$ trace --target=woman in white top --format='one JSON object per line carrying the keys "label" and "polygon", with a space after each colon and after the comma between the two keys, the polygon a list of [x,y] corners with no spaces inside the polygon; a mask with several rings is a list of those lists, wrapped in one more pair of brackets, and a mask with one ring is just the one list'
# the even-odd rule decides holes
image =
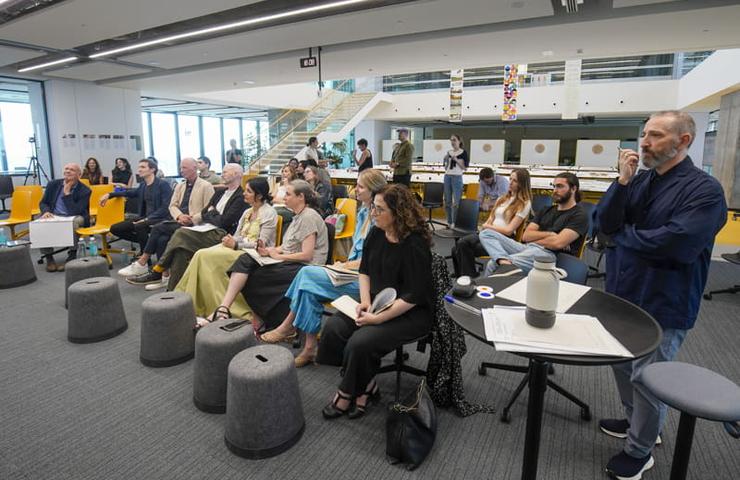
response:
{"label": "woman in white top", "polygon": [[281,176],[280,181],[273,195],[274,203],[283,204],[287,186],[289,183],[297,178],[297,175],[294,167],[287,163],[281,170]]}
{"label": "woman in white top", "polygon": [[[514,169],[511,174],[508,192],[497,200],[492,209],[487,220],[481,227],[481,231],[493,230],[510,237],[515,236],[516,232],[529,216],[531,209],[531,201],[532,197],[529,171],[525,169]],[[456,276],[466,275],[471,276],[477,276],[475,257],[488,254],[482,245],[478,234],[472,234],[462,238],[453,248],[452,255]]]}
{"label": "woman in white top", "polygon": [[444,206],[447,218],[447,222],[450,227],[454,226],[456,216],[459,203],[462,196],[463,184],[463,174],[465,170],[469,165],[469,160],[468,153],[464,150],[462,137],[454,133],[450,138],[452,148],[447,154],[444,159],[445,170],[444,181]]}

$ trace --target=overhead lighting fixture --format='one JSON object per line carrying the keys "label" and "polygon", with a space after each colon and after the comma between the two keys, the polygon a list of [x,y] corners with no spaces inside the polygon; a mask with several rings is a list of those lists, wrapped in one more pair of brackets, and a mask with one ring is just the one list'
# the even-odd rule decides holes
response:
{"label": "overhead lighting fixture", "polygon": [[18,72],[21,73],[39,69],[52,66],[71,62],[76,60],[79,58],[76,56],[70,56],[72,57],[67,57],[59,60],[48,62],[19,69]]}
{"label": "overhead lighting fixture", "polygon": [[256,81],[247,80],[243,80],[242,83],[251,85],[256,83],[254,82]]}
{"label": "overhead lighting fixture", "polygon": [[116,54],[183,39],[198,36],[254,25],[271,21],[311,13],[334,9],[355,4],[364,3],[370,0],[342,0],[313,6],[301,8],[284,12],[262,16],[188,32],[183,33],[160,38],[123,47],[105,51],[89,55],[89,58],[97,58]]}

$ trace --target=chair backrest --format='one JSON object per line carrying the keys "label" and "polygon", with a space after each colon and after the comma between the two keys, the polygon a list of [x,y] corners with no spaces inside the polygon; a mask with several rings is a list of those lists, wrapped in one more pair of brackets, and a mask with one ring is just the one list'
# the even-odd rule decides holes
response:
{"label": "chair backrest", "polygon": [[588,220],[588,227],[587,234],[583,237],[577,253],[577,258],[582,258],[584,252],[587,244],[594,236],[594,225],[593,216],[596,210],[596,205],[592,203],[586,202],[580,202],[579,204],[584,210],[587,216]]}
{"label": "chair backrest", "polygon": [[351,233],[353,234],[356,227],[357,207],[358,205],[356,200],[347,198],[337,198],[335,201],[335,205],[336,213],[346,215],[346,219],[344,229],[341,233]]}
{"label": "chair backrest", "polygon": [[282,243],[282,236],[283,218],[281,215],[277,215],[276,236],[275,241],[275,245],[279,247]]}
{"label": "chair backrest", "polygon": [[346,198],[348,197],[348,193],[347,188],[345,185],[332,185],[332,194],[334,199],[335,199]]}
{"label": "chair backrest", "polygon": [[17,189],[13,193],[10,215],[9,219],[16,221],[20,220],[29,221],[32,219],[32,191]]}
{"label": "chair backrest", "polygon": [[539,194],[532,197],[532,212],[535,214],[541,212],[539,211],[550,206],[553,204],[552,197],[549,195],[543,195]]}
{"label": "chair backrest", "polygon": [[0,175],[0,195],[10,196],[14,193],[13,178],[9,175]]}
{"label": "chair backrest", "polygon": [[428,183],[425,183],[423,189],[423,203],[431,203],[429,204],[443,203],[444,191],[444,184],[437,182],[432,182]]}
{"label": "chair backrest", "polygon": [[515,240],[520,243],[523,236],[523,234],[526,229],[528,222],[525,218],[517,229],[515,233]]}
{"label": "chair backrest", "polygon": [[332,263],[334,247],[335,233],[335,226],[329,223],[324,222],[327,228],[328,254],[327,255],[326,264],[330,264]]}
{"label": "chair backrest", "polygon": [[80,178],[80,180],[79,181],[89,187],[91,187],[91,183],[90,183],[89,179],[84,178]]}
{"label": "chair backrest", "polygon": [[461,199],[459,204],[455,221],[455,229],[473,232],[477,231],[479,212],[479,203],[477,200],[469,199]]}
{"label": "chair backrest", "polygon": [[95,226],[99,228],[101,227],[108,228],[114,224],[124,221],[125,213],[125,198],[117,197],[108,200],[104,206],[97,206],[97,214]]}
{"label": "chair backrest", "polygon": [[99,203],[100,199],[104,194],[113,192],[114,188],[115,188],[113,184],[103,184],[99,185],[90,185],[91,193],[89,203],[89,208],[91,216],[96,213],[99,207]]}
{"label": "chair backrest", "polygon": [[31,196],[32,212],[37,214],[39,210],[39,204],[43,196],[44,190],[41,185],[24,185],[15,187],[15,191],[27,191],[31,192]]}
{"label": "chair backrest", "polygon": [[584,285],[586,284],[588,272],[588,265],[580,259],[568,254],[562,253],[558,253],[556,263],[557,267],[564,269],[568,274],[564,281]]}

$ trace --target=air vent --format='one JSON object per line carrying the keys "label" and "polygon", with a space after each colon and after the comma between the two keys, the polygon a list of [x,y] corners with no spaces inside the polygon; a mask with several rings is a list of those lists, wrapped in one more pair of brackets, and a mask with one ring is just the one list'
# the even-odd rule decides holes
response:
{"label": "air vent", "polygon": [[578,5],[583,4],[585,0],[561,0],[563,7],[565,7],[567,13],[577,13],[578,11]]}

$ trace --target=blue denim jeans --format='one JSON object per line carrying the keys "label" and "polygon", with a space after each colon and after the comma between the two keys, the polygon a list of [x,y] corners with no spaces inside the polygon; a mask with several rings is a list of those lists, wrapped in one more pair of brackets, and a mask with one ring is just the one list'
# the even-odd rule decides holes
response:
{"label": "blue denim jeans", "polygon": [[640,458],[647,456],[654,446],[656,440],[662,429],[667,411],[667,406],[655,398],[642,384],[640,377],[644,368],[653,363],[673,360],[684,340],[688,331],[683,329],[664,329],[662,340],[656,351],[646,357],[612,366],[621,400],[625,410],[626,418],[630,424],[624,450],[630,456]]}
{"label": "blue denim jeans", "polygon": [[484,276],[489,276],[495,271],[498,265],[496,262],[500,259],[506,259],[519,268],[526,274],[532,269],[535,257],[543,256],[555,261],[555,256],[552,252],[537,244],[532,243],[528,244],[523,244],[518,242],[513,239],[493,230],[485,229],[478,236],[483,247],[491,258],[486,267],[484,272]]}
{"label": "blue denim jeans", "polygon": [[463,175],[445,175],[444,177],[444,206],[448,224],[454,224],[456,219],[457,211],[462,196],[463,184]]}

